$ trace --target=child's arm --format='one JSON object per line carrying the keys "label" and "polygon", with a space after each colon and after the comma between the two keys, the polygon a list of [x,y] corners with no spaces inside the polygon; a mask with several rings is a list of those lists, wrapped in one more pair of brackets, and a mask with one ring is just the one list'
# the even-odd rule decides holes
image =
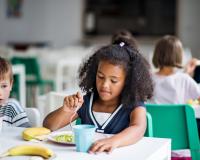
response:
{"label": "child's arm", "polygon": [[136,143],[136,142],[142,138],[145,132],[146,128],[146,111],[144,107],[137,107],[131,112],[130,119],[130,126],[119,133],[109,138],[99,140],[94,143],[90,149],[89,153],[104,152],[102,151],[110,152],[114,149],[118,147],[124,146]]}
{"label": "child's arm", "polygon": [[190,60],[189,61],[186,65],[184,70],[186,70],[184,71],[192,77],[193,77],[194,73],[194,71],[197,65],[199,65],[199,60],[195,58],[193,58]]}
{"label": "child's arm", "polygon": [[[56,110],[52,112],[45,118],[43,122],[43,126],[48,128],[53,131],[63,127],[70,123],[71,115],[72,117],[76,110],[77,105],[78,106],[82,106],[83,102],[83,98],[81,94],[78,91],[77,94],[76,94],[69,96],[65,97],[63,104],[63,106]],[[78,118],[78,114],[76,113],[73,118],[72,121],[73,121]]]}

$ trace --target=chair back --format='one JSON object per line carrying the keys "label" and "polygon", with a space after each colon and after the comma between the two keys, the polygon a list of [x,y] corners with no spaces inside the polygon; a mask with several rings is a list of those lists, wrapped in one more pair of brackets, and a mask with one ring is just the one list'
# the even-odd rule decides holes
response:
{"label": "chair back", "polygon": [[195,117],[193,108],[191,106],[184,104],[146,104],[147,111],[151,114],[153,127],[153,136],[156,137],[167,138],[171,138],[172,140],[172,148],[173,150],[178,149],[190,149],[192,156],[193,160],[200,158],[200,146],[199,142],[198,131]]}
{"label": "chair back", "polygon": [[51,91],[46,94],[38,97],[37,101],[38,103],[38,108],[41,114],[42,119],[46,117],[49,113],[57,109],[63,105],[63,103],[65,96],[69,95],[68,94],[64,92],[57,92]]}
{"label": "chair back", "polygon": [[153,129],[152,118],[150,113],[146,112],[147,128],[146,126],[146,128],[145,135],[143,136],[149,137],[153,137]]}
{"label": "chair back", "polygon": [[41,126],[41,118],[39,110],[36,108],[24,108],[26,113],[29,120],[29,122],[32,128],[33,127],[37,127]]}
{"label": "chair back", "polygon": [[35,83],[39,83],[41,80],[41,76],[40,71],[39,64],[36,57],[14,57],[11,59],[11,63],[14,64],[23,64],[25,67],[26,76],[26,80],[30,81],[34,81]]}

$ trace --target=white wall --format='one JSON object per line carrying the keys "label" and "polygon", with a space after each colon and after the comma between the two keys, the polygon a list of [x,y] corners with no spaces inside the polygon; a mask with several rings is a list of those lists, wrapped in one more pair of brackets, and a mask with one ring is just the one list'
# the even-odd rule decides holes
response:
{"label": "white wall", "polygon": [[200,58],[200,0],[179,0],[178,13],[178,18],[177,16],[178,22],[177,31],[180,38],[185,46],[191,48],[192,54],[195,57]]}
{"label": "white wall", "polygon": [[47,41],[51,43],[53,47],[57,48],[72,44],[77,43],[81,40],[82,36],[82,26],[83,0],[25,0],[22,7],[22,17],[18,19],[8,19],[6,16],[6,0],[0,0],[0,45],[3,45],[10,41],[20,41],[25,42],[29,41],[32,42],[43,41]]}
{"label": "white wall", "polygon": [[[24,0],[23,7],[22,11],[23,13],[22,17],[18,19],[8,19],[6,16],[6,0],[0,0],[0,45],[3,45],[10,41],[28,41],[32,42],[41,41],[49,41],[52,45],[52,47],[57,48],[65,47],[67,45],[77,43],[81,40],[83,35],[82,30],[82,18],[83,14],[84,0]],[[199,40],[200,36],[200,0],[177,0],[179,4],[178,7],[178,14],[177,18],[178,22],[177,31],[178,35],[184,44],[185,47],[190,47],[193,55],[196,57],[200,58],[200,44]]]}

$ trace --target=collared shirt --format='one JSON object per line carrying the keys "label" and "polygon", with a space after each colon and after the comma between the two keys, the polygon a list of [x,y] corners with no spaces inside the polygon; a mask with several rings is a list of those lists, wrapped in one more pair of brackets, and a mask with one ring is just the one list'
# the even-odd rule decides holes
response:
{"label": "collared shirt", "polygon": [[[84,124],[90,124],[95,125],[97,129],[95,130],[98,132],[109,134],[115,134],[120,132],[129,126],[130,120],[130,115],[134,108],[135,107],[124,107],[123,104],[119,105],[106,121],[102,124],[99,124],[94,115],[92,111],[94,94],[92,93],[90,93],[84,96],[84,103],[83,105],[78,111],[79,118],[81,118],[81,123]],[[144,103],[142,103],[138,106],[144,106]]]}

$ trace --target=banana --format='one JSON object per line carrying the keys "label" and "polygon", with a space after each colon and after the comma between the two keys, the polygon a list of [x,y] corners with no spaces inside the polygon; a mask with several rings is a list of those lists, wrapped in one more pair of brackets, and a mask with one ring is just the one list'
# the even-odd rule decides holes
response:
{"label": "banana", "polygon": [[49,129],[42,127],[37,127],[33,128],[28,128],[23,131],[22,135],[23,139],[28,141],[34,139],[40,139],[36,137],[39,136],[40,136],[48,134],[51,132]]}
{"label": "banana", "polygon": [[39,145],[20,145],[18,146],[17,146],[10,148],[7,152],[2,155],[1,156],[1,157],[10,156],[16,156],[29,155],[40,156],[47,159],[53,157],[51,156],[55,156],[54,155],[53,151],[46,147]]}

